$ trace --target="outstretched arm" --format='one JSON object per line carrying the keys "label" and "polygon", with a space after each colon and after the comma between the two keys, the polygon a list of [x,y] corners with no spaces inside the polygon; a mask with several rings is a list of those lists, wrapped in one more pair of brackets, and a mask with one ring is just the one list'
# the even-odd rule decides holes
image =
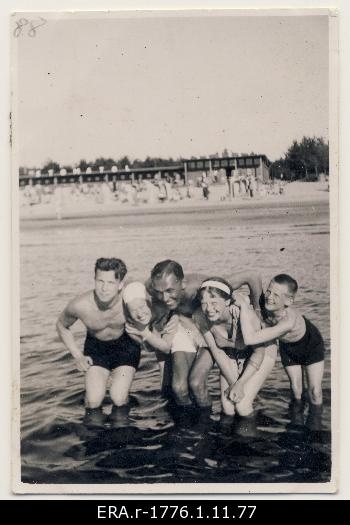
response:
{"label": "outstretched arm", "polygon": [[256,324],[257,317],[248,304],[242,302],[240,306],[241,310],[240,319],[242,332],[245,344],[250,345],[255,345],[272,341],[285,334],[291,330],[294,324],[294,320],[290,316],[278,322],[278,324],[272,327],[261,328],[260,322]]}
{"label": "outstretched arm", "polygon": [[80,371],[86,372],[93,363],[91,358],[84,355],[77,345],[72,332],[71,333],[70,327],[75,323],[78,318],[78,314],[75,310],[74,306],[71,302],[61,314],[58,319],[56,324],[57,332],[68,351],[69,351],[75,360],[77,367]]}

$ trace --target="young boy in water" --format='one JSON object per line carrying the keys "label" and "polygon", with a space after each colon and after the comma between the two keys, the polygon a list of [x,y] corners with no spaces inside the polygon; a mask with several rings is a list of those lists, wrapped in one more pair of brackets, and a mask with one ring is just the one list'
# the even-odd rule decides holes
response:
{"label": "young boy in water", "polygon": [[324,342],[318,329],[292,306],[298,289],[298,284],[293,278],[285,274],[279,274],[272,279],[264,295],[265,302],[263,310],[263,317],[266,327],[257,330],[251,323],[250,306],[242,294],[235,294],[235,304],[241,308],[241,326],[245,344],[252,345],[278,339],[282,363],[289,378],[294,403],[301,403],[303,384],[303,367],[306,372],[309,396],[312,409],[320,409],[322,405],[322,381],[324,369]]}
{"label": "young boy in water", "polygon": [[[156,350],[167,354],[171,353],[173,361],[175,353],[180,351],[189,353],[195,356],[199,347],[201,346],[202,339],[199,332],[193,323],[184,317],[173,312],[165,316],[163,312],[159,313],[155,305],[151,308],[151,304],[148,298],[145,286],[139,282],[133,282],[126,286],[123,293],[123,298],[126,322],[126,331],[131,338],[139,344],[146,343]],[[178,398],[176,389],[173,388],[178,404],[183,404]]]}

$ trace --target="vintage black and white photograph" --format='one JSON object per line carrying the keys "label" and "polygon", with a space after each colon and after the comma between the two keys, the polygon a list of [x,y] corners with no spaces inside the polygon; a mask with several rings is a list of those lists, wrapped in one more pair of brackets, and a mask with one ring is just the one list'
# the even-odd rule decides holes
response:
{"label": "vintage black and white photograph", "polygon": [[14,215],[18,231],[17,268],[19,315],[15,343],[14,490],[21,493],[329,493],[335,491],[337,412],[334,406],[336,359],[334,280],[330,273],[336,256],[337,176],[336,148],[337,116],[334,101],[337,16],[328,9],[291,10],[251,10],[103,12],[17,12],[11,16]]}

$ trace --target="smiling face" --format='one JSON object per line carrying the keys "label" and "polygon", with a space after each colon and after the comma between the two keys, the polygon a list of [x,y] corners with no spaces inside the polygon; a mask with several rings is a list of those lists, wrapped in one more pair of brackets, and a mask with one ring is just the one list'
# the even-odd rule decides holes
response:
{"label": "smiling face", "polygon": [[121,281],[115,277],[115,274],[113,270],[107,271],[97,269],[95,276],[95,293],[99,300],[103,303],[108,303],[112,301],[118,294],[123,286]]}
{"label": "smiling face", "polygon": [[214,291],[208,291],[204,289],[201,293],[201,307],[203,312],[209,321],[212,322],[222,321],[226,319],[227,314],[230,301],[229,299],[225,299]]}
{"label": "smiling face", "polygon": [[265,297],[265,309],[270,312],[276,312],[282,310],[293,303],[294,297],[290,292],[287,284],[280,284],[272,280],[269,285],[264,295]]}
{"label": "smiling face", "polygon": [[161,301],[166,305],[169,310],[174,310],[178,305],[181,299],[184,288],[184,284],[182,280],[177,278],[174,274],[167,274],[169,275],[164,275],[158,278],[153,279],[152,283],[153,293],[157,300]]}
{"label": "smiling face", "polygon": [[127,306],[130,316],[134,321],[143,325],[148,325],[151,320],[152,315],[151,310],[148,305],[146,300],[143,298],[135,298],[128,302]]}

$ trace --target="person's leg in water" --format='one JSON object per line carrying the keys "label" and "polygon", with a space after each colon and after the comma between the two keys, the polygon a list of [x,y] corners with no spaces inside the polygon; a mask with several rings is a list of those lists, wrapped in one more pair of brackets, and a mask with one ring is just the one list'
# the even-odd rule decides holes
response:
{"label": "person's leg in water", "polygon": [[285,366],[285,370],[289,380],[291,392],[291,399],[297,404],[302,403],[303,389],[303,376],[302,369],[301,365],[292,365],[288,366]]}
{"label": "person's leg in water", "polygon": [[306,420],[306,426],[309,430],[316,431],[322,430],[322,421],[323,405],[318,405],[310,403],[309,405],[309,409],[308,414]]}
{"label": "person's leg in water", "polygon": [[129,421],[130,404],[124,404],[126,405],[119,406],[113,405],[112,410],[110,414],[108,419],[111,424],[112,428],[118,428],[125,427],[129,426],[130,420]]}
{"label": "person's leg in water", "polygon": [[196,328],[191,320],[184,318],[179,324],[175,335],[172,342],[171,352],[172,372],[172,389],[177,406],[188,407],[192,405],[189,390],[189,374],[197,352],[197,348],[192,336],[192,326],[195,331]]}
{"label": "person's leg in water", "polygon": [[161,395],[167,398],[172,398],[171,383],[172,375],[171,356],[170,354],[166,354],[158,350],[154,349],[155,354],[157,358],[158,365],[159,371],[159,376]]}
{"label": "person's leg in water", "polygon": [[113,402],[116,407],[120,407],[128,404],[129,400],[129,393],[135,373],[136,371],[134,367],[127,365],[122,365],[112,370],[111,377],[110,395]]}
{"label": "person's leg in water", "polygon": [[191,406],[192,404],[189,391],[189,374],[196,355],[194,352],[178,351],[172,353],[172,388],[177,405],[182,406]]}
{"label": "person's leg in water", "polygon": [[244,417],[252,415],[254,411],[253,408],[253,403],[258,393],[262,387],[266,379],[270,374],[275,364],[277,353],[277,345],[271,345],[266,348],[264,357],[259,369],[244,383],[244,396],[242,400],[235,405],[236,411],[239,415]]}
{"label": "person's leg in water", "polygon": [[86,427],[92,427],[90,428],[98,427],[102,427],[106,421],[106,415],[103,413],[102,406],[95,408],[90,408],[86,407],[83,422]]}
{"label": "person's leg in water", "polygon": [[208,349],[206,348],[199,348],[197,355],[190,372],[189,382],[191,391],[194,397],[196,403],[199,408],[207,408],[211,407],[211,400],[209,394],[207,381],[209,373],[214,364],[214,361]]}
{"label": "person's leg in water", "polygon": [[324,371],[324,361],[320,361],[312,364],[305,367],[308,389],[309,400],[311,404],[317,406],[321,406],[323,402],[322,387],[322,383]]}
{"label": "person's leg in water", "polygon": [[303,426],[304,424],[304,401],[303,399],[299,400],[292,398],[290,401],[288,408],[288,416],[289,416],[291,420],[291,424],[295,426]]}
{"label": "person's leg in water", "polygon": [[87,371],[85,375],[85,405],[87,409],[93,409],[101,407],[103,401],[106,393],[107,383],[110,372],[108,369],[101,366],[97,366],[93,365]]}
{"label": "person's leg in water", "polygon": [[[221,399],[222,411],[225,416],[234,416],[235,412],[235,405],[232,401],[227,398],[226,392],[229,387],[228,383],[224,376],[220,373],[220,383]],[[239,372],[236,360],[231,358],[224,354],[227,362],[228,367],[230,367],[232,371],[232,379],[230,384],[234,383],[238,380]]]}
{"label": "person's leg in water", "polygon": [[[221,433],[231,435],[234,418],[236,412],[235,405],[231,400],[227,398],[226,392],[229,387],[228,383],[224,376],[221,373],[219,379],[220,383],[221,401],[222,412],[221,412],[219,425]],[[230,359],[227,355],[227,359],[230,361],[229,365],[232,369],[232,380],[230,384],[236,382],[239,376],[238,366],[236,360]]]}
{"label": "person's leg in water", "polygon": [[100,366],[92,365],[85,374],[85,408],[84,423],[86,426],[99,427],[103,425],[105,421],[105,416],[102,410],[102,403],[106,393],[107,383],[110,373],[108,369]]}
{"label": "person's leg in water", "polygon": [[324,371],[324,360],[305,367],[308,388],[309,404],[309,410],[306,422],[306,426],[311,430],[321,430],[322,426],[323,398],[322,383]]}

